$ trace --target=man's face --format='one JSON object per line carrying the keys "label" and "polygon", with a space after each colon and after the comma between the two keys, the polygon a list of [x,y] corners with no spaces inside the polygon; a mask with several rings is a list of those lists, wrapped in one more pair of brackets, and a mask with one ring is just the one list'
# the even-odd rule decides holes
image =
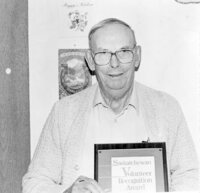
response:
{"label": "man's face", "polygon": [[[136,65],[139,65],[140,61],[140,50],[137,46],[134,51],[134,58],[132,62],[126,63],[120,63],[114,54],[112,56],[109,64],[103,66],[99,66],[95,63],[95,71],[96,75],[101,91],[105,97],[113,99],[119,99],[125,96],[129,90],[133,87],[135,69]],[[130,29],[120,24],[111,24],[97,30],[93,35],[91,41],[91,47],[93,54],[102,51],[109,51],[114,52],[125,48],[130,49],[134,48],[135,44],[135,40],[132,33]]]}

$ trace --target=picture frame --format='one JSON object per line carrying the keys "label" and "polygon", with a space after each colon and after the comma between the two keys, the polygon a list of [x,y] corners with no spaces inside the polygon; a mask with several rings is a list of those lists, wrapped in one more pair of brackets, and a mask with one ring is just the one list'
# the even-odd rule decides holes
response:
{"label": "picture frame", "polygon": [[87,88],[92,85],[92,75],[90,70],[89,69],[88,64],[85,58],[86,53],[88,49],[59,49],[58,52],[58,59],[59,63],[58,68],[59,73],[58,77],[59,83],[59,99],[63,98],[63,97],[71,95],[81,91]]}
{"label": "picture frame", "polygon": [[166,147],[165,142],[154,143],[145,142],[141,143],[136,143],[102,144],[94,144],[94,158],[95,162],[94,171],[94,178],[99,184],[103,189],[109,192],[121,192],[125,193],[144,192],[148,190],[150,192],[168,192],[169,188],[168,187],[167,159],[166,154]]}

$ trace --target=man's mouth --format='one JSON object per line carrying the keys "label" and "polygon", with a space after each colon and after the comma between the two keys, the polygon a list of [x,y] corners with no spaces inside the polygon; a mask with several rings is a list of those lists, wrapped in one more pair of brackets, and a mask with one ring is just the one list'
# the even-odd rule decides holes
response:
{"label": "man's mouth", "polygon": [[115,74],[109,74],[109,76],[113,78],[117,78],[123,75],[123,73],[117,73]]}

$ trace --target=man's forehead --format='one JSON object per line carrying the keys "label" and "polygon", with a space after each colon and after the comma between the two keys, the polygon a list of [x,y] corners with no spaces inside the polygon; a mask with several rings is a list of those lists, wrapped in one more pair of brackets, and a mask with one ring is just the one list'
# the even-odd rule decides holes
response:
{"label": "man's forehead", "polygon": [[122,38],[129,39],[127,40],[130,44],[131,43],[135,44],[135,38],[134,33],[129,27],[122,24],[116,23],[110,23],[112,24],[107,24],[97,29],[92,35],[91,40],[93,45],[97,43],[97,42],[101,44],[103,39],[104,41],[107,38],[111,43],[112,39],[113,39],[117,41],[121,39]]}
{"label": "man's forehead", "polygon": [[119,32],[123,32],[122,31],[132,34],[133,34],[133,31],[128,27],[122,24],[118,23],[109,23],[111,24],[107,24],[103,26],[102,26],[95,31],[93,35],[97,34],[100,35],[102,34],[100,33],[105,33],[109,34],[109,33],[111,34],[117,32],[115,33]]}

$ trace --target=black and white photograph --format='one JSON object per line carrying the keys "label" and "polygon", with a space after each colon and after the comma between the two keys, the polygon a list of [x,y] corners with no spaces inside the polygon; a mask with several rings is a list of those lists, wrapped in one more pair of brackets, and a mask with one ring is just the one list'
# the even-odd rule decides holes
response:
{"label": "black and white photograph", "polygon": [[159,192],[196,193],[200,192],[200,64],[200,0],[52,0],[0,0],[0,7],[0,109],[0,193],[154,193]]}

